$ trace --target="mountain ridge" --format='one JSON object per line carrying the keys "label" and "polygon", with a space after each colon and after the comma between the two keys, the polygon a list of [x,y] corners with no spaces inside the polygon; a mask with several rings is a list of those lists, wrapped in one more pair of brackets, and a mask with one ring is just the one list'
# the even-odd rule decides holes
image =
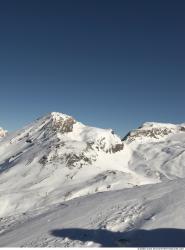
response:
{"label": "mountain ridge", "polygon": [[[15,210],[19,213],[45,205],[72,199],[81,196],[98,192],[114,190],[136,186],[161,182],[162,181],[185,177],[184,164],[185,155],[184,151],[185,135],[183,125],[179,125],[155,123],[145,123],[122,140],[110,129],[103,129],[87,126],[79,122],[71,116],[56,112],[51,112],[39,118],[17,131],[9,133],[1,140],[0,145],[0,214],[5,216],[10,214]],[[21,199],[26,199],[26,206],[22,206]],[[174,163],[179,167],[173,167]],[[174,141],[176,141],[176,145],[174,148]]]}
{"label": "mountain ridge", "polygon": [[[137,246],[142,242],[147,246],[161,243],[153,239],[152,229],[162,227],[167,229],[158,232],[169,232],[169,226],[172,233],[177,227],[184,228],[184,202],[185,198],[183,194],[185,175],[185,133],[184,124],[164,124],[147,122],[137,129],[132,131],[123,140],[110,129],[102,129],[85,125],[68,115],[52,112],[37,119],[19,130],[6,134],[0,142],[0,246],[95,246]],[[184,241],[181,236],[179,245],[182,245]],[[101,235],[100,239],[96,238],[97,233]],[[143,239],[139,234],[146,235]],[[168,243],[163,240],[164,246]],[[150,234],[150,239],[146,236]]]}

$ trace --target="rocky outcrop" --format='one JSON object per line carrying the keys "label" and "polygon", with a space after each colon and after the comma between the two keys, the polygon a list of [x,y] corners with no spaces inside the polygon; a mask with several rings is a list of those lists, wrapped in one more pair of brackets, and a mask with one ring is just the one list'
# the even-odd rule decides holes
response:
{"label": "rocky outcrop", "polygon": [[129,142],[129,143],[138,139],[140,140],[149,138],[150,139],[162,139],[173,133],[178,132],[185,132],[185,128],[184,124],[180,125],[169,124],[157,123],[145,123],[137,129],[134,130],[128,133],[122,140],[123,141]]}
{"label": "rocky outcrop", "polygon": [[[34,122],[21,130],[11,140],[11,144],[22,144],[26,147],[27,155],[29,151],[29,163],[34,161],[39,163],[43,166],[54,164],[64,166],[70,169],[79,169],[84,166],[91,165],[103,154],[114,154],[124,149],[124,145],[120,138],[110,129],[103,129],[87,126],[77,121],[72,117],[67,115],[55,112],[52,112],[38,119]],[[35,148],[42,148],[42,153]],[[21,154],[18,158],[22,158]]]}
{"label": "rocky outcrop", "polygon": [[71,117],[65,117],[65,118],[60,115],[56,113],[55,112],[53,116],[52,114],[52,121],[51,126],[54,131],[59,132],[63,134],[64,133],[68,133],[73,131],[73,125],[77,122]]}

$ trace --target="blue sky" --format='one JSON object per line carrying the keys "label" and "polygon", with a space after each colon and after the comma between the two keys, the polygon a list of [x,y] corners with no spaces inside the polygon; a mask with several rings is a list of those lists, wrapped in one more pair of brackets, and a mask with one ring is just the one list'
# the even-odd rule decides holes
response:
{"label": "blue sky", "polygon": [[10,130],[14,130],[21,127],[36,118],[48,112],[55,111],[70,114],[83,123],[101,127],[112,128],[121,135],[147,121],[171,122],[176,123],[185,122],[185,0],[179,0],[97,0],[1,0],[0,5],[0,126]]}

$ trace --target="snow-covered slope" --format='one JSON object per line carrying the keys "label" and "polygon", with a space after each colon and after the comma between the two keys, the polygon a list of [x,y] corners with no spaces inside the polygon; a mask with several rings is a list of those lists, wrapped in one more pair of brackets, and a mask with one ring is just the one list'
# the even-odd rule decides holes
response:
{"label": "snow-covered slope", "polygon": [[86,126],[67,115],[54,112],[38,119],[22,129],[14,133],[10,133],[0,142],[0,216],[11,215],[9,214],[24,212],[30,209],[48,205],[80,196],[92,193],[133,186],[133,185],[153,182],[144,177],[139,176],[127,168],[130,153],[129,148],[125,147],[119,137],[110,129],[102,129]]}
{"label": "snow-covered slope", "polygon": [[64,114],[53,112],[36,120],[22,129],[13,133],[9,133],[0,141],[0,216],[8,216],[14,213],[18,214],[23,213],[31,209],[45,207],[81,196],[98,192],[107,191],[160,182],[164,180],[180,178],[185,177],[185,160],[185,125],[177,125],[153,123],[146,123],[140,128],[130,133],[123,141],[110,129],[101,129],[87,126],[77,121],[72,117]]}
{"label": "snow-covered slope", "polygon": [[[52,207],[47,210],[37,210],[26,213],[16,221],[12,218],[1,220],[1,226],[8,232],[0,236],[0,247],[11,246],[15,247],[19,246],[30,247],[69,247],[118,246],[123,246],[128,247],[132,246],[169,247],[185,247],[185,223],[184,219],[185,213],[184,207],[185,201],[185,180],[183,180],[164,182],[159,184],[149,185],[116,191],[100,193],[71,200]],[[12,225],[8,224],[12,219]]]}
{"label": "snow-covered slope", "polygon": [[140,128],[130,132],[123,140],[130,148],[132,151],[132,156],[129,162],[129,168],[135,172],[143,175],[147,177],[157,178],[161,181],[163,180],[181,178],[185,177],[185,124],[176,125],[172,124],[152,123],[145,123]]}
{"label": "snow-covered slope", "polygon": [[[180,233],[184,236],[184,232],[174,230],[185,227],[183,220],[184,214],[183,210],[185,199],[184,195],[185,165],[185,124],[176,125],[172,124],[146,123],[139,128],[131,132],[122,140],[110,129],[103,129],[87,126],[77,121],[72,117],[64,114],[53,112],[36,120],[22,129],[13,133],[9,133],[2,137],[0,143],[0,218],[1,222],[0,229],[0,246],[92,246],[99,245],[108,246],[117,245],[130,246],[155,245],[152,240],[155,236],[161,240],[158,234],[164,233],[173,234]],[[176,245],[172,242],[164,245],[179,246],[184,241],[180,238]],[[155,231],[161,227],[166,228],[161,231]],[[143,233],[147,237],[142,238]],[[9,229],[14,231],[8,233]],[[70,229],[62,230],[66,227]]]}

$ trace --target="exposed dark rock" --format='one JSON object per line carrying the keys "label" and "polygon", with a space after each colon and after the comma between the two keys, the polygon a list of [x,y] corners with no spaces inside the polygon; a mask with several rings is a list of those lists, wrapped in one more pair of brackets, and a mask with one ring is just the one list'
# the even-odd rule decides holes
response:
{"label": "exposed dark rock", "polygon": [[45,165],[48,161],[48,159],[46,155],[42,156],[42,157],[39,161],[40,164]]}
{"label": "exposed dark rock", "polygon": [[122,141],[126,141],[130,142],[136,139],[137,138],[147,137],[152,138],[158,139],[167,135],[173,132],[173,130],[172,129],[159,127],[160,128],[143,129],[142,128],[140,129],[135,130],[128,133],[122,140]]}
{"label": "exposed dark rock", "polygon": [[180,129],[180,131],[185,132],[185,127],[181,126]]}
{"label": "exposed dark rock", "polygon": [[117,144],[113,147],[112,148],[112,152],[115,153],[119,151],[123,150],[124,146],[124,145],[122,142],[121,144]]}
{"label": "exposed dark rock", "polygon": [[74,166],[75,163],[83,161],[83,164],[92,164],[92,159],[87,157],[86,157],[84,153],[79,154],[81,155],[71,154],[66,155],[66,159],[67,165],[68,167],[72,166],[70,167]]}
{"label": "exposed dark rock", "polygon": [[65,133],[72,132],[73,130],[73,125],[77,122],[72,118],[71,117],[65,120],[62,118],[56,121],[53,121],[52,127],[54,131],[60,132],[61,133]]}
{"label": "exposed dark rock", "polygon": [[27,139],[26,142],[28,143],[32,143],[32,140],[31,139]]}

